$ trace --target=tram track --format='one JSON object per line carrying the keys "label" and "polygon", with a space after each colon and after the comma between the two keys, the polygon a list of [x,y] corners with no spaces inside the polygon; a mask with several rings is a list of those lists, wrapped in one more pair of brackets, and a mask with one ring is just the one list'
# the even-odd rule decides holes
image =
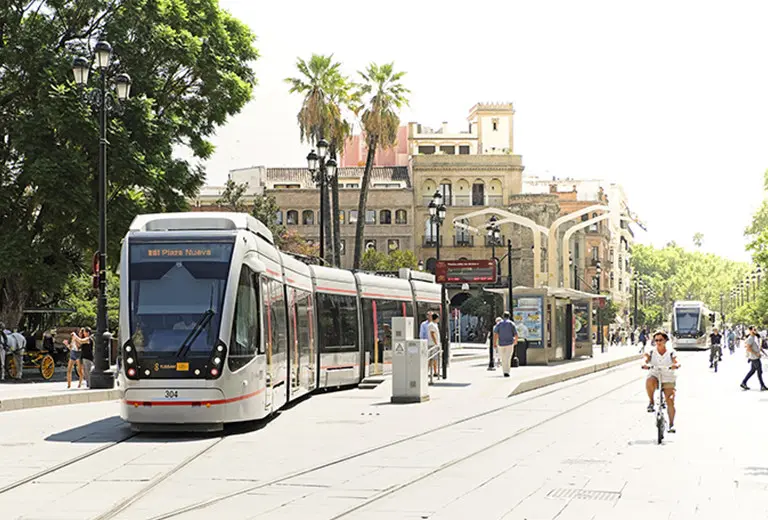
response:
{"label": "tram track", "polygon": [[53,466],[0,488],[0,495],[13,490],[24,485],[54,473],[81,461],[85,460],[129,440],[137,436],[139,433],[132,433],[122,438],[98,447],[77,456],[73,457]]}
{"label": "tram track", "polygon": [[128,508],[133,504],[152,491],[156,487],[191,463],[210,451],[224,440],[226,436],[222,435],[206,446],[187,457],[181,462],[177,464],[167,471],[154,478],[137,492],[125,498],[107,511],[93,518],[92,520],[110,520]]}
{"label": "tram track", "polygon": [[[628,367],[620,366],[600,373],[594,377],[582,379],[576,382],[523,399],[459,419],[428,430],[393,441],[384,443],[307,468],[229,493],[175,509],[153,517],[148,520],[164,520],[209,507],[215,504],[273,486],[341,464],[438,432],[536,400],[616,373]],[[636,377],[594,397],[536,423],[519,429],[507,436],[470,453],[449,461],[442,465],[378,493],[332,518],[334,520],[345,517],[369,505],[433,475],[480,454],[498,445],[499,442],[506,442],[534,429],[575,411],[625,387],[636,382]],[[106,520],[111,517],[98,517],[93,520]]]}

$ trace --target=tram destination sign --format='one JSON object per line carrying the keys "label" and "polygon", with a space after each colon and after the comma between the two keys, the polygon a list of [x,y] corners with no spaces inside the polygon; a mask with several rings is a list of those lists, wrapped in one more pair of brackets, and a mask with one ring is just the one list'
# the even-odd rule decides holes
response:
{"label": "tram destination sign", "polygon": [[493,260],[442,260],[436,262],[435,273],[437,283],[484,284],[495,283],[497,280],[497,263]]}

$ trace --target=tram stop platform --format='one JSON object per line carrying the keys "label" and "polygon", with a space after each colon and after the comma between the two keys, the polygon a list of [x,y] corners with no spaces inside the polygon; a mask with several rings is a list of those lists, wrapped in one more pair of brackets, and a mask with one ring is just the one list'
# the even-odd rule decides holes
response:
{"label": "tram stop platform", "polygon": [[[448,380],[436,380],[432,388],[449,387],[466,387],[468,391],[461,393],[473,398],[482,397],[505,398],[577,377],[614,367],[640,358],[637,346],[610,346],[605,354],[596,345],[593,357],[551,363],[546,366],[523,366],[511,369],[511,378],[504,378],[500,366],[493,371],[488,370],[488,346],[481,344],[453,344]],[[77,380],[73,379],[72,387],[68,389],[65,380],[47,382],[30,377],[19,381],[6,379],[0,382],[0,412],[44,407],[118,400],[121,396],[120,388],[91,390],[84,387],[77,389]],[[388,375],[385,383],[377,387],[376,392],[391,392],[391,381]],[[506,379],[501,384],[499,379]],[[59,373],[57,379],[63,375]]]}

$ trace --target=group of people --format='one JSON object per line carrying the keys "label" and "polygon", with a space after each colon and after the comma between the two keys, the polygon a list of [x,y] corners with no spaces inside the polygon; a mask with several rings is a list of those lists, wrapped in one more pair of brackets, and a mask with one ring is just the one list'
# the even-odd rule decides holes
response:
{"label": "group of people", "polygon": [[79,379],[78,384],[78,388],[82,388],[83,380],[90,389],[91,383],[90,375],[94,365],[94,359],[93,340],[91,336],[91,330],[89,327],[79,328],[78,333],[72,332],[69,340],[64,340],[63,343],[69,350],[69,354],[67,370],[67,388],[71,388],[72,378],[72,369],[76,368]]}

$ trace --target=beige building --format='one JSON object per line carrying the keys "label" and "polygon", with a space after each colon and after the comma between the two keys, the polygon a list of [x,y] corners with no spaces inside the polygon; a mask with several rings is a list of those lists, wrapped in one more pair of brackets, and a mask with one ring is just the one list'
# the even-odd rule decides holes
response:
{"label": "beige building", "polygon": [[[591,226],[584,232],[576,233],[570,243],[570,249],[577,265],[582,283],[582,290],[586,289],[585,283],[591,284],[596,276],[595,264],[599,260],[603,269],[601,280],[601,290],[609,292],[611,298],[619,307],[618,318],[622,326],[628,326],[633,294],[633,284],[630,263],[634,234],[630,226],[631,222],[643,226],[629,208],[627,196],[620,184],[594,179],[542,179],[535,177],[523,176],[523,190],[527,193],[549,193],[556,194],[560,200],[562,215],[596,204],[607,204],[611,210],[609,219],[595,226]],[[566,258],[560,260],[560,269],[567,268],[573,270]],[[588,217],[598,216],[597,212]]]}
{"label": "beige building", "polygon": [[[469,111],[467,131],[449,132],[447,123],[443,123],[440,129],[433,130],[417,123],[409,123],[409,141],[412,158],[411,164],[415,197],[414,204],[415,213],[414,230],[417,240],[416,255],[425,261],[427,269],[431,269],[436,259],[436,244],[440,240],[440,259],[487,259],[491,257],[491,248],[484,233],[474,233],[459,227],[454,229],[453,220],[464,215],[491,207],[507,209],[512,200],[522,192],[522,157],[513,153],[513,122],[514,110],[511,103],[478,103]],[[438,191],[446,208],[446,216],[438,237],[436,227],[429,218],[428,205]],[[502,235],[513,236],[513,247],[517,250],[520,246],[520,233],[514,231],[511,225],[502,228]],[[460,221],[484,230],[488,215]]]}

